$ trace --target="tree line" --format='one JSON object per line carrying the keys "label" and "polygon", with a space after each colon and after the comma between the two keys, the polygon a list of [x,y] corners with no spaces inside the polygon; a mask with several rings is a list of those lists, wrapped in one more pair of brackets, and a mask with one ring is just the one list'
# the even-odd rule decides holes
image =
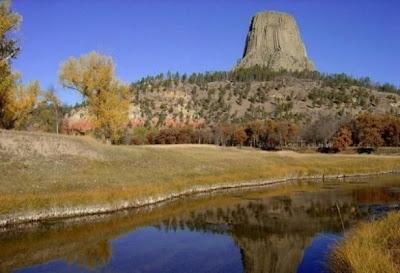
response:
{"label": "tree line", "polygon": [[263,149],[275,149],[279,147],[286,147],[295,141],[299,128],[297,124],[286,121],[259,120],[241,124],[229,124],[207,125],[203,124],[195,126],[191,125],[171,126],[160,128],[140,126],[133,126],[125,128],[125,136],[121,139],[121,143],[138,145],[145,144],[214,144],[224,146],[248,146]]}
{"label": "tree line", "polygon": [[332,139],[332,148],[337,151],[342,151],[351,146],[370,149],[375,149],[382,146],[389,147],[396,147],[400,146],[400,118],[389,114],[375,115],[366,113],[358,116],[342,124],[335,134]]}
{"label": "tree line", "polygon": [[168,126],[159,128],[140,125],[126,127],[119,143],[131,145],[158,144],[211,144],[223,146],[245,146],[268,150],[277,150],[287,148],[311,147],[324,152],[341,152],[350,147],[373,150],[379,147],[400,147],[400,118],[389,114],[376,114],[364,113],[352,118],[339,120],[335,117],[323,116],[308,125],[301,125],[294,122],[279,120],[259,120],[243,123],[205,125],[207,124]]}

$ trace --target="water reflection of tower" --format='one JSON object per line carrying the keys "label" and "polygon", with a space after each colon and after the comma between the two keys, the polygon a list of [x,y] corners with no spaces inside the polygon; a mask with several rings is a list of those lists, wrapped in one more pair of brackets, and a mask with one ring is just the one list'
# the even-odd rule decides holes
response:
{"label": "water reflection of tower", "polygon": [[180,219],[172,218],[164,222],[164,226],[175,230],[179,221],[191,230],[203,231],[229,234],[236,243],[240,250],[242,262],[245,272],[295,272],[303,257],[304,249],[309,245],[316,234],[322,230],[341,231],[341,223],[335,206],[337,202],[344,215],[344,219],[348,223],[351,201],[347,198],[338,200],[337,195],[328,196],[304,198],[288,197],[286,196],[242,202],[224,207],[207,209],[193,212]]}
{"label": "water reflection of tower", "polygon": [[250,202],[247,206],[246,214],[248,219],[247,223],[232,225],[231,234],[241,251],[243,266],[248,273],[275,272],[295,272],[297,267],[301,260],[304,248],[309,244],[313,235],[305,233],[299,233],[295,230],[290,230],[290,226],[289,222],[283,219],[293,218],[292,198],[285,197],[276,199],[268,203]]}

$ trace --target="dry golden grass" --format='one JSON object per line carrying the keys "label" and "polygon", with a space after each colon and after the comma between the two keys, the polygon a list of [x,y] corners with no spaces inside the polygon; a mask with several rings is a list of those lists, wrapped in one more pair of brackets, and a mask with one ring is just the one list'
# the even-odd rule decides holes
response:
{"label": "dry golden grass", "polygon": [[331,267],[333,272],[342,273],[396,273],[400,272],[400,213],[392,213],[383,219],[375,222],[361,224],[348,234],[344,240],[336,248],[333,253],[331,260]]}
{"label": "dry golden grass", "polygon": [[[63,209],[90,206],[118,206],[122,203],[170,194],[187,190],[216,185],[235,185],[245,181],[256,181],[282,179],[288,177],[300,177],[321,175],[367,173],[400,170],[400,157],[389,156],[301,154],[293,152],[269,152],[247,149],[228,148],[205,145],[149,146],[114,146],[104,145],[86,138],[15,132],[0,131],[0,217],[38,211],[43,211],[56,208]],[[14,146],[36,147],[16,152],[3,144],[12,141]]]}

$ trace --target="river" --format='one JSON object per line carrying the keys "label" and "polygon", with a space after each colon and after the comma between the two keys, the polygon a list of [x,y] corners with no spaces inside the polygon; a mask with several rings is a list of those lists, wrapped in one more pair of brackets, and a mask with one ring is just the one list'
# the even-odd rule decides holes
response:
{"label": "river", "polygon": [[225,272],[269,273],[278,272],[320,273],[328,271],[328,260],[329,252],[335,244],[349,229],[360,221],[370,221],[380,217],[390,210],[398,210],[400,202],[400,176],[383,176],[358,179],[349,179],[337,181],[289,183],[282,185],[217,193],[205,196],[198,196],[172,201],[164,205],[135,210],[125,211],[113,214],[71,219],[46,221],[0,231],[0,272],[36,273],[41,272]]}

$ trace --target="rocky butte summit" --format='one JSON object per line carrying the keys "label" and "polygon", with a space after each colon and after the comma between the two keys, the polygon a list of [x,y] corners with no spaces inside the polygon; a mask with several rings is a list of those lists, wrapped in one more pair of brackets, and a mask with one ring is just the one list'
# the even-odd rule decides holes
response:
{"label": "rocky butte summit", "polygon": [[257,65],[268,67],[272,70],[278,70],[285,69],[290,71],[315,70],[313,62],[309,59],[296,22],[293,16],[279,12],[268,11],[259,13],[252,18],[249,32],[247,38],[243,57],[236,68],[245,68]]}

